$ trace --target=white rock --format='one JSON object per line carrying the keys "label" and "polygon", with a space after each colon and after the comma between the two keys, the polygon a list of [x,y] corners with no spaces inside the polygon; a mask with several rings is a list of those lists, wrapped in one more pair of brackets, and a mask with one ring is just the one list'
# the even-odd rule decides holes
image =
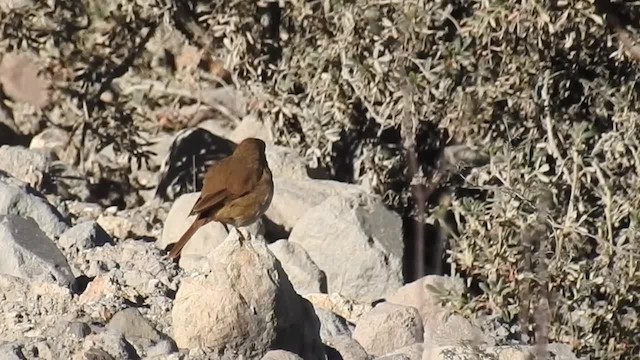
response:
{"label": "white rock", "polygon": [[305,160],[297,153],[292,149],[277,145],[267,144],[265,151],[266,158],[274,178],[284,178],[298,180],[309,180],[310,178],[308,174]]}
{"label": "white rock", "polygon": [[381,356],[398,349],[423,341],[423,331],[422,320],[418,312],[415,308],[388,303],[381,303],[375,307],[361,318],[357,324],[353,334],[353,338],[358,341],[369,354],[377,356]]}
{"label": "white rock", "polygon": [[237,356],[255,357],[262,356],[271,348],[291,351],[307,359],[322,359],[324,355],[319,335],[320,324],[310,303],[296,294],[274,255],[269,251],[263,240],[255,239],[241,246],[236,236],[230,236],[210,256],[211,274],[184,279],[178,290],[172,311],[173,327],[173,336],[179,348],[189,348],[208,347],[233,353]]}
{"label": "white rock", "polygon": [[[69,133],[63,129],[57,128],[47,128],[40,133],[33,137],[28,148],[34,150],[39,150],[54,154],[58,154],[64,150],[69,140]],[[62,157],[58,155],[58,159]]]}
{"label": "white rock", "polygon": [[320,204],[332,195],[338,195],[344,197],[352,198],[367,195],[366,190],[359,185],[348,184],[330,180],[314,180],[316,179],[303,180],[286,176],[280,177],[274,175],[274,195],[270,206],[266,212],[266,216],[275,223],[282,226],[287,231],[291,230],[297,222],[307,211]]}
{"label": "white rock", "polygon": [[301,357],[296,354],[292,353],[288,351],[280,350],[272,350],[268,352],[267,352],[263,358],[262,356],[262,360],[303,360]]}
{"label": "white rock", "polygon": [[262,139],[265,143],[269,143],[273,142],[273,136],[269,127],[268,127],[254,115],[248,115],[243,117],[241,121],[235,129],[229,134],[229,139],[236,143],[240,143],[244,139],[252,137]]}
{"label": "white rock", "polygon": [[33,280],[54,282],[62,286],[69,287],[73,284],[75,278],[64,256],[52,240],[43,233],[33,219],[26,219],[13,215],[0,215],[0,246],[3,250],[2,260],[0,264],[0,273]]}
{"label": "white rock", "polygon": [[70,227],[64,218],[40,193],[11,177],[3,177],[0,173],[0,215],[18,215],[25,218],[31,217],[37,224],[40,229],[48,236],[53,239],[57,238]]}
{"label": "white rock", "polygon": [[454,296],[461,296],[465,290],[463,279],[446,276],[428,275],[405,285],[386,298],[388,302],[401,305],[415,307],[419,312],[423,320],[424,330],[424,344],[429,347],[446,346],[455,346],[464,344],[491,345],[494,341],[483,334],[481,330],[466,319],[459,315],[448,315],[447,309],[440,305],[441,297]]}
{"label": "white rock", "polygon": [[317,293],[327,293],[326,276],[313,261],[305,250],[298,244],[282,239],[268,245],[269,248],[280,262],[291,283],[298,294]]}
{"label": "white rock", "polygon": [[296,224],[290,236],[289,241],[300,244],[309,254],[313,260],[327,276],[328,292],[336,292],[355,299],[365,301],[372,301],[385,297],[402,286],[402,262],[403,252],[402,223],[400,216],[385,208],[379,199],[370,197],[356,198],[346,198],[338,196],[332,196],[304,214]]}

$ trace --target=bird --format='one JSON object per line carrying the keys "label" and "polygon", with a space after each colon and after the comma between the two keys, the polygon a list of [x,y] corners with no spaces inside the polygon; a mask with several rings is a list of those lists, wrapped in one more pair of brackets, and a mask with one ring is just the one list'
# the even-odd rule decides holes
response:
{"label": "bird", "polygon": [[246,239],[237,228],[252,224],[260,218],[271,204],[274,189],[272,174],[266,158],[264,141],[256,138],[246,138],[239,143],[231,155],[211,165],[204,176],[201,192],[189,215],[198,215],[194,221],[170,250],[169,257],[173,259],[179,257],[182,249],[199,228],[212,221],[217,221],[222,223],[226,231],[229,232],[227,225],[235,227],[239,234],[241,245]]}

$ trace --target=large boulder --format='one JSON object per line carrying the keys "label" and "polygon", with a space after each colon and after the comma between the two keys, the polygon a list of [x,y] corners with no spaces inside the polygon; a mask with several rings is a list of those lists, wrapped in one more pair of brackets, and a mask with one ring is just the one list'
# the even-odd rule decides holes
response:
{"label": "large boulder", "polygon": [[381,356],[391,352],[423,341],[423,331],[422,320],[416,308],[388,303],[381,303],[375,307],[361,318],[357,324],[353,334],[353,338],[358,341],[369,354],[377,356]]}
{"label": "large boulder", "polygon": [[69,228],[68,222],[57,209],[50,204],[39,192],[22,182],[12,177],[0,172],[0,215],[17,215],[24,218],[32,218],[43,232],[52,239],[56,239],[65,231]]}
{"label": "large boulder", "polygon": [[401,218],[383,205],[379,198],[368,196],[347,197],[341,196],[332,196],[308,211],[299,219],[289,237],[289,241],[300,244],[309,254],[312,259],[326,274],[329,293],[335,292],[362,301],[372,301],[385,297],[403,285],[402,269],[403,245]]}
{"label": "large boulder", "polygon": [[211,255],[209,261],[211,272],[205,275],[184,279],[177,293],[172,311],[173,327],[173,336],[179,348],[212,348],[235,356],[256,357],[264,356],[269,350],[280,349],[295,353],[306,359],[324,359],[324,352],[319,333],[320,324],[311,304],[296,293],[277,260],[261,237],[241,244],[236,236],[230,236]]}

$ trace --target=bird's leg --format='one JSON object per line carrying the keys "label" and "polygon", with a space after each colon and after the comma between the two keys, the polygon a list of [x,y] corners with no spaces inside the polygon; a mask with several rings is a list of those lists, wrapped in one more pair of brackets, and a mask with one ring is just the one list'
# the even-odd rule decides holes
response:
{"label": "bird's leg", "polygon": [[245,237],[242,233],[238,227],[235,227],[235,228],[239,235],[240,240],[240,244],[243,245],[243,242],[247,240],[246,239]]}

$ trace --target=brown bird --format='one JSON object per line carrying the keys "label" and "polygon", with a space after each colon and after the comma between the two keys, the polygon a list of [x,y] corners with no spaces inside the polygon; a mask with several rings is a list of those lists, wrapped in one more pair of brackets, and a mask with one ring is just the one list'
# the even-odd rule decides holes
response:
{"label": "brown bird", "polygon": [[[191,210],[190,215],[197,214],[197,218],[181,237],[168,254],[172,258],[178,257],[182,249],[199,228],[211,221],[220,221],[228,232],[227,224],[237,227],[246,226],[258,220],[270,205],[273,194],[273,184],[272,175],[265,156],[265,144],[262,140],[254,138],[247,138],[240,143],[231,155],[214,164],[208,169],[203,181],[203,186],[199,198]],[[241,239],[245,240],[243,236],[238,229]]]}

